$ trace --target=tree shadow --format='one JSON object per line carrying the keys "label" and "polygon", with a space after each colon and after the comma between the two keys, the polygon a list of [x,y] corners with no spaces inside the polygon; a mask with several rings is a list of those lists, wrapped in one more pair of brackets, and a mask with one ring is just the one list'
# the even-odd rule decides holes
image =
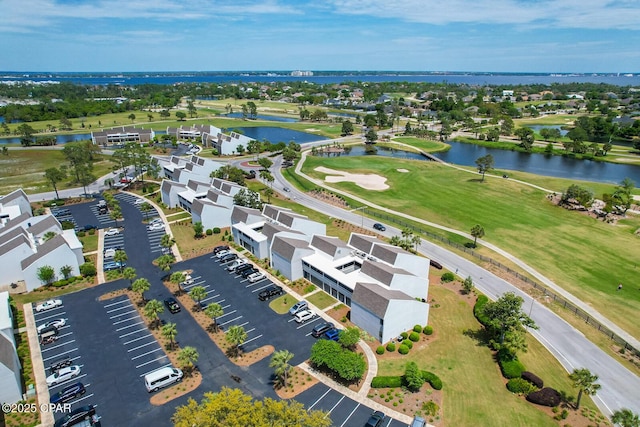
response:
{"label": "tree shadow", "polygon": [[467,329],[463,331],[463,335],[472,339],[476,341],[476,345],[481,346],[488,346],[490,339],[488,332],[483,328],[475,330]]}

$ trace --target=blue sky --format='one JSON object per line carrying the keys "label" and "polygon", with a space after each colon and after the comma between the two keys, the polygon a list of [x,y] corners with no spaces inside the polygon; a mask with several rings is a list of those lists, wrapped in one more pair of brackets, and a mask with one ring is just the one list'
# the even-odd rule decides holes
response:
{"label": "blue sky", "polygon": [[448,71],[559,72],[640,72],[640,1],[636,0],[234,0],[0,0],[0,36],[4,42],[0,57],[0,71],[125,71],[234,70],[381,70]]}

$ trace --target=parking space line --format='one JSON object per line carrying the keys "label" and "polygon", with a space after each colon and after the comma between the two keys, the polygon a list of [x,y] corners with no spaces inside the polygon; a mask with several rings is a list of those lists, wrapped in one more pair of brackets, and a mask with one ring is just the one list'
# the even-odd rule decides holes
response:
{"label": "parking space line", "polygon": [[270,282],[267,284],[266,284],[263,286],[259,288],[252,290],[252,293],[254,293],[262,290],[265,289],[270,286]]}
{"label": "parking space line", "polygon": [[[347,422],[356,410],[359,408],[360,404],[359,401],[352,411],[340,426],[340,427],[344,427]],[[391,423],[391,420],[390,421]]]}
{"label": "parking space line", "polygon": [[132,358],[131,359],[131,360],[135,360],[148,355],[154,353],[158,351],[162,351],[162,348],[159,347],[146,353],[144,353],[140,355],[136,356]]}
{"label": "parking space line", "polygon": [[333,389],[329,388],[328,388],[326,392],[319,398],[309,407],[308,406],[307,411],[309,411],[327,395]]}
{"label": "parking space line", "polygon": [[133,316],[126,319],[119,320],[111,324],[115,325],[126,322],[138,319],[140,319],[140,317],[138,316]]}
{"label": "parking space line", "polygon": [[[234,313],[238,311],[236,310],[232,310],[232,311],[225,313],[222,315],[217,317],[218,320],[226,316]],[[230,306],[229,304],[228,306],[224,307],[223,308],[223,309]]]}
{"label": "parking space line", "polygon": [[[52,318],[60,318],[60,316],[66,314],[66,312],[61,312],[63,313],[57,313],[53,315],[46,317],[42,317],[37,319],[38,323],[39,322],[45,321]],[[48,312],[51,313],[51,311]]]}
{"label": "parking space line", "polygon": [[126,307],[121,307],[117,308],[107,311],[107,314],[125,309],[131,308],[131,306],[124,306]]}
{"label": "parking space line", "polygon": [[148,337],[152,336],[152,334],[148,334],[148,335],[143,336],[123,343],[123,345],[127,345],[136,341],[138,341],[142,339],[144,339]]}
{"label": "parking space line", "polygon": [[69,403],[73,404],[76,404],[80,402],[93,396],[95,395],[92,392],[91,394],[85,395],[82,397],[71,402]]}
{"label": "parking space line", "polygon": [[389,426],[393,420],[394,419],[390,418],[386,426],[386,427],[390,427]]}
{"label": "parking space line", "polygon": [[129,302],[130,300],[127,298],[110,304],[105,305],[104,308],[108,308],[112,306],[120,304],[125,302]]}
{"label": "parking space line", "polygon": [[141,367],[158,361],[169,357],[167,355],[163,355],[158,358],[144,363],[136,366],[136,369]]}
{"label": "parking space line", "polygon": [[130,332],[126,334],[118,336],[120,337],[118,338],[123,338],[130,335],[146,330],[149,330],[146,328],[142,328],[136,331]]}
{"label": "parking space line", "polygon": [[40,351],[43,353],[47,351],[49,351],[54,349],[59,348],[65,345],[75,342],[75,340],[71,340],[71,341],[51,347],[43,349]]}
{"label": "parking space line", "polygon": [[49,387],[49,391],[51,391],[51,390],[61,386],[67,385],[73,382],[77,382],[77,380],[81,378],[86,377],[86,374],[82,374],[80,375],[79,375],[61,383]]}
{"label": "parking space line", "polygon": [[[252,328],[246,331],[244,331],[248,334],[251,332],[255,331],[256,328]],[[249,322],[244,323],[246,324]]]}
{"label": "parking space line", "polygon": [[136,350],[153,344],[157,344],[157,342],[154,338],[154,340],[142,345],[140,345],[131,349],[127,350],[127,352],[131,352]]}
{"label": "parking space line", "polygon": [[[242,318],[242,316],[239,316],[231,320],[224,323],[219,324],[223,326],[229,323]],[[235,313],[235,310],[234,311]]]}
{"label": "parking space line", "polygon": [[[56,355],[47,358],[43,358],[43,362],[45,362],[52,359],[59,358],[60,358],[66,354],[78,350],[77,346],[76,348],[72,349]],[[76,357],[79,358],[79,357],[80,356]]]}
{"label": "parking space line", "polygon": [[138,376],[141,377],[148,375],[148,374],[156,371],[163,368],[167,367],[172,366],[170,362],[169,364],[162,366],[151,371],[146,372]]}
{"label": "parking space line", "polygon": [[137,312],[137,310],[133,309],[132,310],[127,312],[112,316],[109,317],[109,319],[113,319],[124,315],[134,313],[132,312]]}
{"label": "parking space line", "polygon": [[73,334],[74,333],[70,332],[65,334],[59,335],[58,334],[58,339],[59,339],[69,336]]}
{"label": "parking space line", "polygon": [[120,328],[116,329],[118,332],[131,327],[142,324],[145,322],[141,320],[142,321]]}
{"label": "parking space line", "polygon": [[259,338],[263,336],[262,334],[259,335],[253,338],[247,340],[240,345],[244,345]]}
{"label": "parking space line", "polygon": [[341,396],[341,397],[335,405],[329,410],[325,416],[325,418],[339,405],[346,396],[344,395]]}

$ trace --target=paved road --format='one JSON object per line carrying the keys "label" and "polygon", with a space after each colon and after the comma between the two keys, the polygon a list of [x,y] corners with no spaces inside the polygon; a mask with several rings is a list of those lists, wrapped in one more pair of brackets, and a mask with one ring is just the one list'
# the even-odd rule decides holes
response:
{"label": "paved road", "polygon": [[[466,277],[471,276],[477,288],[491,298],[495,299],[506,292],[513,292],[524,298],[523,308],[531,310],[531,316],[541,329],[531,332],[560,362],[569,373],[576,368],[587,368],[593,373],[599,375],[602,388],[594,398],[596,404],[606,414],[610,414],[617,409],[628,408],[636,413],[640,413],[640,378],[591,342],[578,331],[554,313],[509,283],[466,259],[444,248],[432,243],[423,241],[418,248],[419,252],[439,262],[446,268],[452,271],[458,271],[459,276]],[[273,188],[297,202],[329,216],[367,227],[372,228],[374,221],[354,211],[347,211],[323,202],[298,191],[285,180],[280,171],[281,158],[275,158],[273,172],[275,180]],[[401,234],[401,230],[388,225],[386,230],[383,234],[388,237]],[[286,193],[282,190],[286,186],[292,190]]]}

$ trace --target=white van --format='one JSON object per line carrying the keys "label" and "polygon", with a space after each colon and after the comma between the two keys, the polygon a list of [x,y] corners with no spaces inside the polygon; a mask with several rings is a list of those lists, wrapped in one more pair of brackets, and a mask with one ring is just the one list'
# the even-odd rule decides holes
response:
{"label": "white van", "polygon": [[144,379],[146,388],[148,392],[158,391],[159,389],[170,385],[181,380],[183,376],[183,372],[179,369],[170,367],[166,367],[158,370],[145,375]]}

